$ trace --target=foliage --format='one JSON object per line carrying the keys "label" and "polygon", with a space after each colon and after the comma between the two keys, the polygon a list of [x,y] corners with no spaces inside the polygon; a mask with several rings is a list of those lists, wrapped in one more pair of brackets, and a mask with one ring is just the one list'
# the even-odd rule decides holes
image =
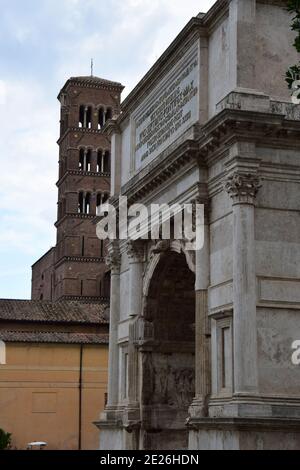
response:
{"label": "foliage", "polygon": [[6,432],[0,428],[0,450],[5,450],[9,448],[11,444],[11,434]]}
{"label": "foliage", "polygon": [[[293,45],[300,54],[300,0],[287,0],[287,9],[290,13],[294,15],[292,20],[291,29],[299,34],[295,37],[295,41]],[[300,63],[290,67],[286,73],[286,81],[288,85],[289,89],[293,90],[293,84],[295,81],[300,79]],[[300,98],[300,90],[299,94],[298,98]]]}

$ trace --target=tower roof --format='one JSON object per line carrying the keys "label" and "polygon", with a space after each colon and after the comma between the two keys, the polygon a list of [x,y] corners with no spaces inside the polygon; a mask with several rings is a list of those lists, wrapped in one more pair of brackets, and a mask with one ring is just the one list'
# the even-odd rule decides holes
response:
{"label": "tower roof", "polygon": [[104,79],[100,77],[89,75],[91,76],[81,76],[73,77],[69,78],[59,93],[58,98],[59,98],[62,92],[66,91],[66,90],[70,84],[74,84],[79,86],[91,88],[108,89],[121,91],[125,88],[121,83]]}

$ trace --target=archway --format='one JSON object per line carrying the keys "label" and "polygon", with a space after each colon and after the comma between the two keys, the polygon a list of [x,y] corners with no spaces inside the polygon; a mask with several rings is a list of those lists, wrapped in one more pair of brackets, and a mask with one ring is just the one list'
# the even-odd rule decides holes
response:
{"label": "archway", "polygon": [[188,435],[185,423],[188,416],[188,409],[192,402],[195,391],[195,280],[194,274],[189,268],[184,253],[167,251],[161,255],[152,275],[147,292],[144,315],[145,322],[151,325],[152,337],[142,352],[142,385],[141,389],[142,439],[141,446],[145,449],[159,450],[178,449],[186,449],[188,445]]}

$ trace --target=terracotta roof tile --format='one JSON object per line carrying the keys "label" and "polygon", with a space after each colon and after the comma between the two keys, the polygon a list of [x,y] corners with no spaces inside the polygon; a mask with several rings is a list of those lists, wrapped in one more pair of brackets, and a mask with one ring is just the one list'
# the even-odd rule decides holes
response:
{"label": "terracotta roof tile", "polygon": [[0,339],[6,342],[13,342],[36,343],[53,343],[76,344],[108,344],[108,334],[78,333],[52,332],[26,331],[14,331],[0,330]]}
{"label": "terracotta roof tile", "polygon": [[60,301],[56,302],[40,301],[14,300],[0,299],[0,321],[14,321],[31,322],[54,323],[67,323],[90,324],[108,324],[109,320],[109,307],[107,303],[86,303],[78,301]]}

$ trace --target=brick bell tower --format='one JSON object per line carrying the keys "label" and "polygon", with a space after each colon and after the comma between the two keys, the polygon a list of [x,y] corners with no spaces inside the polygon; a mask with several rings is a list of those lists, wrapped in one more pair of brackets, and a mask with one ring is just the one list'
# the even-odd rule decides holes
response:
{"label": "brick bell tower", "polygon": [[56,226],[57,230],[57,244],[32,266],[32,300],[77,300],[96,301],[109,297],[109,277],[105,263],[106,248],[104,242],[99,240],[96,235],[96,227],[93,221],[97,213],[97,209],[110,195],[110,141],[102,130],[107,120],[120,112],[121,93],[124,88],[121,84],[93,76],[69,78],[57,96],[61,105],[60,136],[58,141],[59,151],[58,206]]}
{"label": "brick bell tower", "polygon": [[96,228],[93,220],[97,213],[97,208],[109,197],[110,189],[110,142],[108,136],[102,130],[105,122],[120,112],[120,96],[124,87],[119,83],[106,80],[94,76],[70,78],[61,90],[58,96],[61,106],[60,137],[58,141],[59,151],[58,210],[57,221],[55,225],[57,229],[57,241],[54,257],[54,271],[52,293],[53,300],[100,300],[109,296],[109,278],[105,264],[106,248],[104,242],[99,240],[96,235]]}

